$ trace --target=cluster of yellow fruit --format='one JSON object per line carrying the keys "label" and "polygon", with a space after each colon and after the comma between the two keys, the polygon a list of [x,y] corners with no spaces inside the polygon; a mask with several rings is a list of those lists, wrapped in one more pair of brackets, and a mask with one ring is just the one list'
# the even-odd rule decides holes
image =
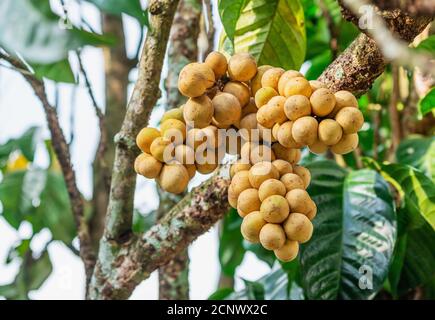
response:
{"label": "cluster of yellow fruit", "polygon": [[[155,179],[164,190],[176,194],[183,192],[197,171],[203,174],[212,173],[222,161],[226,151],[224,143],[225,137],[218,129],[227,129],[239,122],[242,115],[242,110],[250,101],[250,88],[242,81],[247,81],[253,77],[257,71],[255,60],[249,54],[241,54],[233,56],[228,62],[224,55],[218,52],[212,52],[207,57],[204,63],[190,63],[182,69],[179,76],[178,87],[181,93],[188,98],[187,102],[178,108],[166,112],[161,121],[160,130],[148,127],[142,129],[139,133],[136,140],[138,147],[144,152],[138,156],[135,162],[135,171],[139,174],[151,179]],[[228,72],[231,80],[224,83],[221,78],[226,77]]]}
{"label": "cluster of yellow fruit", "polygon": [[357,100],[352,93],[344,90],[334,93],[318,81],[307,81],[300,72],[292,70],[287,71],[283,69],[269,66],[261,66],[251,84],[252,93],[255,98],[255,103],[258,109],[256,116],[250,116],[241,120],[241,127],[251,128],[257,126],[260,132],[270,128],[272,132],[269,143],[279,142],[280,146],[271,147],[281,153],[283,148],[299,149],[306,146],[314,153],[318,154],[325,153],[328,149],[337,154],[345,154],[354,150],[358,144],[358,132],[362,127],[364,123],[363,115],[359,109]]}
{"label": "cluster of yellow fruit", "polygon": [[231,206],[235,208],[243,219],[241,230],[243,237],[247,240],[254,243],[260,242],[263,247],[268,250],[273,250],[277,258],[283,261],[291,261],[297,256],[299,249],[299,243],[307,242],[311,237],[313,230],[312,220],[316,216],[317,208],[305,189],[310,185],[311,176],[309,170],[299,165],[292,165],[283,159],[277,159],[271,162],[261,161],[252,165],[241,159],[231,166],[230,173],[232,179],[229,189],[228,196]]}

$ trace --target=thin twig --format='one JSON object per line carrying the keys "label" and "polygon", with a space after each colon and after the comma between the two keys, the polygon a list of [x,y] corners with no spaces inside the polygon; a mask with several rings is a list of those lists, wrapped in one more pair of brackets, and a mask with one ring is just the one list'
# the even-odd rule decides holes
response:
{"label": "thin twig", "polygon": [[204,55],[205,57],[211,52],[214,50],[214,41],[216,29],[215,29],[213,17],[213,9],[211,0],[204,0],[204,5],[203,16],[206,18],[202,20],[207,22],[207,31],[208,47]]}
{"label": "thin twig", "polygon": [[[52,140],[53,148],[59,161],[63,174],[71,203],[72,210],[76,223],[78,236],[80,241],[80,255],[84,263],[87,281],[89,283],[95,262],[95,256],[92,249],[88,227],[84,215],[84,205],[82,197],[76,183],[76,179],[75,172],[72,166],[70,152],[63,132],[60,125],[56,109],[49,103],[45,90],[45,85],[42,81],[27,73],[22,73],[23,76],[31,86],[34,92],[41,102],[45,113]],[[6,61],[18,69],[26,69],[26,66],[20,61],[0,51],[0,58]]]}
{"label": "thin twig", "polygon": [[79,65],[80,70],[84,80],[87,91],[92,103],[94,110],[99,122],[100,140],[98,145],[97,154],[97,158],[99,162],[103,172],[108,175],[104,178],[108,189],[110,185],[110,179],[109,170],[104,170],[108,168],[105,162],[105,153],[107,149],[107,132],[105,128],[105,118],[103,113],[100,107],[98,106],[93,89],[86,71],[83,64],[80,51],[76,51],[77,58]]}

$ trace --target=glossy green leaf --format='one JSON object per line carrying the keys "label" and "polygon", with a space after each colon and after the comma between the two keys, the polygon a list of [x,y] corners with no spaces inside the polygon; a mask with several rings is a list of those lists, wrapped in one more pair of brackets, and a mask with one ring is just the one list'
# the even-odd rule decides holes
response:
{"label": "glossy green leaf", "polygon": [[148,25],[148,16],[146,11],[142,9],[141,5],[140,0],[85,0],[92,3],[96,5],[100,9],[105,12],[112,14],[121,15],[119,14],[123,13],[127,14],[137,19],[140,23],[144,25]]}
{"label": "glossy green leaf", "polygon": [[76,80],[68,59],[65,59],[60,61],[52,63],[46,64],[30,64],[37,78],[42,79],[44,78],[52,80],[56,82],[72,83],[76,83]]}
{"label": "glossy green leaf", "polygon": [[67,58],[69,50],[76,49],[84,45],[106,45],[112,42],[105,37],[81,30],[74,27],[62,24],[62,20],[50,10],[49,0],[1,0],[0,6],[0,45],[5,49],[12,54],[19,53],[28,63],[45,64],[49,64],[61,61]]}
{"label": "glossy green leaf", "polygon": [[420,171],[410,166],[402,164],[380,164],[370,159],[365,159],[365,163],[381,172],[386,178],[399,192],[403,200],[403,204],[404,208],[408,214],[406,218],[410,228],[415,228],[420,227],[423,223],[423,219],[427,221],[435,231],[435,183]]}
{"label": "glossy green leaf", "polygon": [[435,137],[416,137],[412,137],[402,141],[399,146],[396,152],[396,158],[403,164],[409,165],[422,171],[430,178],[435,181]]}
{"label": "glossy green leaf", "polygon": [[432,35],[420,42],[416,49],[419,50],[434,54],[435,52],[435,35]]}
{"label": "glossy green leaf", "polygon": [[426,94],[426,96],[421,99],[418,104],[419,110],[420,112],[423,116],[431,112],[435,109],[435,87],[432,87],[430,91]]}
{"label": "glossy green leaf", "polygon": [[309,69],[307,71],[305,75],[305,77],[309,80],[316,80],[322,73],[326,68],[332,61],[332,57],[330,52],[329,51],[325,51],[325,52],[315,57],[311,60],[310,61],[311,65]]}
{"label": "glossy green leaf", "polygon": [[314,221],[314,233],[312,239],[301,247],[301,253],[300,257],[302,281],[305,293],[309,299],[371,299],[382,286],[387,277],[396,238],[396,222],[393,198],[390,193],[388,185],[384,179],[373,170],[361,170],[348,173],[331,161],[314,162],[308,166],[312,176],[312,182],[308,191],[318,206],[318,213]]}
{"label": "glossy green leaf", "polygon": [[207,298],[209,299],[207,300],[223,300],[229,297],[235,291],[231,288],[221,288],[223,289],[219,289]]}
{"label": "glossy green leaf", "polygon": [[305,57],[306,47],[306,38],[304,22],[304,12],[299,0],[275,0],[271,1],[263,0],[248,0],[244,1],[219,1],[219,9],[224,27],[226,33],[234,45],[235,52],[248,52],[254,56],[260,65],[268,64],[288,69],[299,69],[303,62]]}
{"label": "glossy green leaf", "polygon": [[220,240],[219,247],[219,259],[222,271],[225,275],[230,276],[234,276],[236,269],[242,262],[245,254],[245,250],[243,246],[243,238],[240,231],[240,228],[242,220],[235,209],[231,209],[225,217],[223,223]]}

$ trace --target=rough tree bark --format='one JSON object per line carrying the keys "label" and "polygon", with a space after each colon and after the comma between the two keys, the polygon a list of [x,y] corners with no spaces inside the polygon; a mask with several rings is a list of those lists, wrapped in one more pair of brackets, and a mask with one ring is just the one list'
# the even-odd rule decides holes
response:
{"label": "rough tree bark", "polygon": [[375,0],[374,3],[380,8],[384,10],[390,10],[395,8],[399,8],[413,15],[433,16],[435,13],[435,4],[433,0]]}
{"label": "rough tree bark", "polygon": [[115,36],[117,40],[117,45],[103,48],[105,69],[105,95],[106,99],[105,118],[105,124],[104,129],[107,140],[107,144],[103,159],[104,164],[103,168],[97,154],[93,164],[93,211],[92,216],[89,222],[90,232],[95,250],[98,250],[98,245],[104,230],[104,223],[109,199],[110,187],[110,177],[114,159],[115,147],[113,141],[116,134],[120,130],[125,111],[125,106],[127,102],[128,82],[128,78],[131,67],[126,53],[125,42],[125,38],[122,20],[120,17],[112,15],[102,15],[102,24],[103,32]]}
{"label": "rough tree bark", "polygon": [[[168,53],[168,74],[165,80],[165,87],[167,95],[167,99],[166,110],[177,108],[185,102],[186,98],[179,93],[178,86],[178,77],[181,70],[186,64],[197,61],[198,53],[198,36],[199,34],[202,4],[202,0],[181,0],[177,9],[171,31]],[[162,300],[185,300],[189,299],[189,281],[188,277],[189,259],[187,247],[186,249],[165,265],[159,268],[159,298]],[[160,204],[156,214],[159,220],[173,207],[181,200],[181,196],[175,196],[158,189],[159,192]]]}
{"label": "rough tree bark", "polygon": [[[112,184],[111,204],[109,208],[109,219],[99,253],[99,258],[94,273],[89,294],[92,299],[106,299],[127,298],[138,283],[145,279],[155,270],[186,249],[190,242],[209,229],[228,210],[227,195],[229,180],[218,176],[214,177],[190,193],[167,215],[147,232],[144,236],[136,237],[130,232],[133,190],[135,179],[132,167],[135,154],[134,137],[140,127],[145,124],[151,108],[157,98],[153,95],[157,89],[162,60],[166,45],[169,21],[171,21],[175,7],[165,1],[160,3],[159,11],[152,7],[157,4],[153,1],[150,6],[152,33],[148,36],[141,61],[139,79],[119,137]],[[336,90],[345,89],[361,94],[369,89],[373,82],[386,66],[375,43],[363,34],[328,67],[321,77],[325,84]],[[412,40],[425,26],[424,21],[409,19],[405,25],[410,30],[397,33],[407,41]],[[399,18],[390,23],[390,26],[403,23]],[[146,93],[151,94],[147,99],[142,96]],[[395,25],[395,29],[402,29]]]}

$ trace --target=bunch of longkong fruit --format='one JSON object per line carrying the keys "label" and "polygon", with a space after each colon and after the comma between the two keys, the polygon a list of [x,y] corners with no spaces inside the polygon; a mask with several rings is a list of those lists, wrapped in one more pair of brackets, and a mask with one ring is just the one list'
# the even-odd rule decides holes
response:
{"label": "bunch of longkong fruit", "polygon": [[306,191],[311,179],[309,170],[297,164],[301,156],[301,148],[307,146],[312,153],[321,154],[328,150],[337,154],[347,154],[358,146],[358,132],[365,121],[354,95],[347,91],[332,92],[319,81],[307,81],[300,72],[269,66],[258,67],[253,57],[246,53],[235,54],[228,60],[220,52],[212,52],[203,63],[192,63],[185,66],[180,73],[178,85],[180,92],[189,99],[184,105],[165,113],[161,121],[160,130],[148,127],[141,130],[137,137],[137,144],[143,152],[135,161],[135,172],[149,178],[155,178],[162,189],[172,193],[182,193],[197,171],[203,174],[211,173],[218,167],[226,153],[238,155],[238,159],[230,168],[231,182],[228,193],[229,202],[243,219],[241,231],[245,239],[254,243],[260,243],[266,250],[273,250],[277,258],[283,261],[292,261],[298,254],[300,244],[310,240],[313,230],[312,222],[317,212],[317,207]]}

